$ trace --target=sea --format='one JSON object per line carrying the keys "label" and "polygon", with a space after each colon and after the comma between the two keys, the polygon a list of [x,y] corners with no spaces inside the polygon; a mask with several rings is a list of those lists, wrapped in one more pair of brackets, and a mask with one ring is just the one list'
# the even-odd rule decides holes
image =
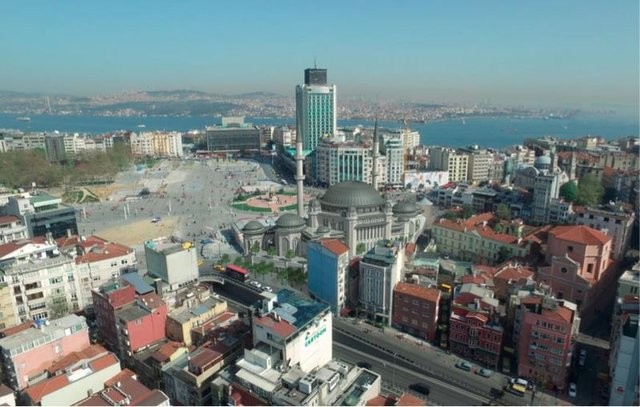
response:
{"label": "sea", "polygon": [[[639,137],[639,125],[637,115],[625,115],[609,112],[600,114],[579,113],[567,118],[521,117],[470,117],[440,120],[425,123],[411,122],[410,128],[420,133],[421,144],[460,147],[475,145],[492,148],[502,148],[523,143],[524,139],[532,137],[551,136],[561,139],[577,138],[588,135],[601,137],[611,140],[627,136]],[[64,132],[97,135],[121,130],[144,131],[158,130],[175,131],[203,130],[207,126],[221,123],[220,117],[116,117],[69,115],[32,115],[29,121],[18,121],[20,115],[0,113],[0,129],[16,129],[24,131],[47,132]],[[295,118],[276,118],[246,117],[244,122],[259,125],[281,126],[286,125],[295,125]],[[358,126],[373,127],[373,120],[338,120],[338,127],[353,127]],[[386,128],[402,128],[400,121],[379,121],[378,126]]]}

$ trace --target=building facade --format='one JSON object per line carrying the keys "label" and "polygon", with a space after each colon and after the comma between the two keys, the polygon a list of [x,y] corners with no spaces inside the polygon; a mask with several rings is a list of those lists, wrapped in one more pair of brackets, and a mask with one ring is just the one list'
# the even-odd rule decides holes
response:
{"label": "building facade", "polygon": [[26,239],[28,238],[28,231],[26,226],[22,223],[21,219],[16,216],[10,215],[6,216],[0,216],[0,244],[8,243],[12,241]]}
{"label": "building facade", "polygon": [[611,254],[613,259],[621,259],[625,254],[630,242],[635,215],[632,211],[625,211],[620,208],[615,207],[603,208],[580,207],[575,209],[575,223],[578,225],[585,225],[603,232],[612,238],[611,247]]}
{"label": "building facade", "polygon": [[84,317],[72,314],[58,319],[39,322],[37,326],[22,331],[10,336],[0,339],[0,355],[4,379],[14,390],[21,390],[46,376],[45,370],[51,363],[64,357],[69,354],[86,348],[90,345],[88,327]]}
{"label": "building facade", "polygon": [[321,301],[330,305],[333,312],[337,315],[341,312],[345,305],[346,299],[347,270],[349,261],[349,248],[338,239],[323,239],[317,242],[309,242],[307,250],[307,276],[309,294],[316,300]]}
{"label": "building facade", "polygon": [[211,152],[222,153],[255,152],[260,150],[261,146],[261,132],[259,128],[248,123],[245,125],[243,116],[238,118],[223,118],[222,126],[212,126],[206,128],[206,134],[207,150]]}
{"label": "building facade", "polygon": [[402,277],[402,270],[404,266],[404,247],[397,242],[393,243],[388,240],[380,240],[376,245],[364,255],[359,265],[359,309],[374,319],[378,320],[387,325],[391,324],[392,312],[393,289]]}
{"label": "building facade", "polygon": [[439,312],[440,292],[437,288],[429,287],[423,287],[418,285],[400,282],[395,287],[393,293],[393,302],[392,321],[391,325],[395,328],[430,342],[434,342],[437,329]]}
{"label": "building facade", "polygon": [[197,280],[199,274],[197,260],[197,252],[195,246],[188,242],[180,243],[174,243],[165,238],[161,238],[145,242],[145,254],[148,272],[151,275],[162,279],[163,282],[168,285],[169,290],[174,291],[180,288],[191,284]]}
{"label": "building facade", "polygon": [[333,135],[337,127],[337,108],[336,104],[337,94],[337,89],[335,85],[327,85],[326,69],[312,69],[310,68],[305,70],[305,83],[296,87],[296,126],[297,137],[301,138],[304,150],[314,150],[323,138]]}
{"label": "building facade", "polygon": [[520,330],[517,342],[518,364],[518,376],[526,378],[534,379],[537,384],[548,389],[564,389],[566,386],[574,348],[574,341],[579,329],[580,323],[575,304],[565,301],[546,296],[529,296],[521,299],[519,309],[515,316],[519,321]]}

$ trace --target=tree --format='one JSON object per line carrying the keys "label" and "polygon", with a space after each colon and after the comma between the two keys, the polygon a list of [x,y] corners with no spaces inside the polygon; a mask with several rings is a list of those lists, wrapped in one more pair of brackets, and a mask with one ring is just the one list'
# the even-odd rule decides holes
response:
{"label": "tree", "polygon": [[49,311],[49,315],[50,319],[57,319],[67,315],[69,312],[69,305],[66,297],[64,294],[60,294],[53,297],[48,305]]}
{"label": "tree", "polygon": [[512,252],[511,249],[504,246],[503,247],[502,245],[498,251],[496,261],[498,264],[502,263],[507,260],[512,256]]}
{"label": "tree", "polygon": [[475,211],[471,205],[465,204],[462,208],[462,215],[464,219],[468,219],[469,218],[475,214]]}
{"label": "tree", "polygon": [[568,202],[575,202],[577,198],[578,188],[575,181],[569,181],[561,186],[559,193],[561,198]]}
{"label": "tree", "polygon": [[295,253],[292,249],[288,249],[285,253],[285,257],[288,259],[292,259],[295,255]]}
{"label": "tree", "polygon": [[356,247],[356,253],[359,255],[365,252],[366,248],[366,245],[363,243],[359,243]]}
{"label": "tree", "polygon": [[604,188],[599,179],[594,175],[588,172],[580,181],[578,188],[576,202],[577,204],[585,206],[591,206],[599,204],[604,193]]}
{"label": "tree", "polygon": [[502,203],[501,203],[497,206],[495,214],[498,219],[503,220],[508,220],[510,216],[510,212],[509,208],[506,204]]}
{"label": "tree", "polygon": [[256,254],[260,252],[260,244],[257,240],[251,247],[251,253]]}
{"label": "tree", "polygon": [[229,255],[225,253],[226,254],[222,254],[220,258],[220,262],[226,265],[227,264],[230,262],[230,257]]}

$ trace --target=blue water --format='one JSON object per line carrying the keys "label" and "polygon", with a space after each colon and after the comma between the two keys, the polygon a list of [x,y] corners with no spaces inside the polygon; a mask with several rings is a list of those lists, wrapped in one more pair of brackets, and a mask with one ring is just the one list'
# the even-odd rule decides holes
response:
{"label": "blue water", "polygon": [[[494,118],[477,118],[455,119],[423,123],[411,123],[411,128],[420,132],[422,144],[459,147],[475,144],[486,147],[500,148],[521,143],[525,138],[548,135],[564,139],[590,135],[613,139],[625,136],[639,136],[639,128],[637,117],[612,114],[604,115],[579,114],[573,117],[565,119],[517,118],[504,117]],[[144,130],[189,131],[220,123],[220,119],[213,117],[111,117],[89,116],[61,116],[39,115],[31,116],[31,122],[23,122],[16,120],[19,115],[7,114],[0,114],[0,129],[18,129],[26,131],[54,131],[99,134],[122,130],[141,131],[138,125],[145,124]],[[246,118],[245,121],[258,125],[295,125],[295,118]],[[338,120],[339,126],[350,127],[358,125],[373,126],[373,122],[364,120]],[[393,121],[380,121],[380,127],[399,128],[401,123]]]}

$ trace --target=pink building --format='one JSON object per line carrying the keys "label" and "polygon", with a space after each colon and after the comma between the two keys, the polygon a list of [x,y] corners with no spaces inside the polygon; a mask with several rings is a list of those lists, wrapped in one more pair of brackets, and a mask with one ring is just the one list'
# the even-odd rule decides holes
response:
{"label": "pink building", "polygon": [[549,297],[531,295],[521,299],[519,308],[516,314],[520,328],[516,343],[518,343],[518,376],[527,378],[534,379],[539,386],[544,386],[551,389],[555,386],[562,390],[566,385],[572,355],[575,336],[578,332],[580,320],[577,316],[575,304]]}
{"label": "pink building", "polygon": [[151,292],[139,296],[135,302],[124,307],[116,312],[116,324],[118,331],[121,352],[124,361],[131,358],[132,354],[160,341],[165,339],[167,310],[167,306],[161,298],[155,292]]}
{"label": "pink building", "polygon": [[87,324],[84,317],[72,314],[61,318],[42,323],[37,327],[27,329],[10,336],[0,339],[0,357],[2,361],[2,368],[5,378],[5,382],[15,390],[22,390],[32,382],[47,376],[46,370],[53,363],[72,353],[77,352],[89,347],[90,343]]}
{"label": "pink building", "polygon": [[116,326],[116,321],[115,312],[125,306],[134,302],[136,296],[136,292],[133,286],[124,281],[114,282],[105,284],[98,289],[94,289],[92,293],[93,301],[93,308],[95,313],[97,326],[100,336],[110,350],[117,352],[119,349],[118,334]]}
{"label": "pink building", "polygon": [[[538,273],[538,280],[549,285],[558,299],[566,299],[576,304],[583,311],[594,306],[594,301],[603,290],[591,290],[596,287],[605,289],[608,284],[608,280],[613,279],[613,273],[608,273],[611,269],[611,238],[604,233],[586,226],[557,226],[550,230],[547,243],[546,260],[547,266],[540,267]],[[612,286],[615,290],[615,279]]]}

